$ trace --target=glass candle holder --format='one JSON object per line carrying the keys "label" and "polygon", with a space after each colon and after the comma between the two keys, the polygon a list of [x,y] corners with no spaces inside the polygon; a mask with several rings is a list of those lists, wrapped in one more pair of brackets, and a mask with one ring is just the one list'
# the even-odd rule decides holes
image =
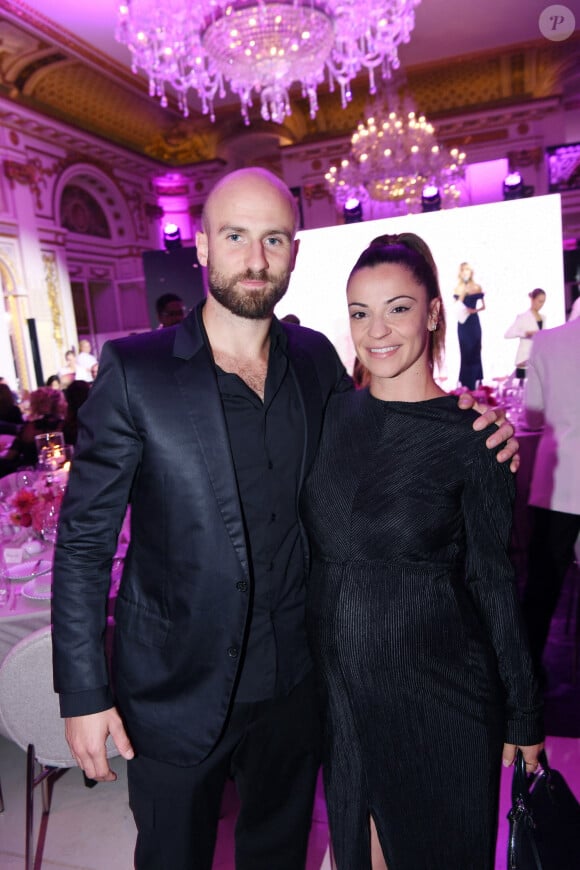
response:
{"label": "glass candle holder", "polygon": [[62,432],[50,432],[40,434],[35,436],[38,458],[38,466],[41,471],[57,471],[67,460],[65,449],[64,436]]}

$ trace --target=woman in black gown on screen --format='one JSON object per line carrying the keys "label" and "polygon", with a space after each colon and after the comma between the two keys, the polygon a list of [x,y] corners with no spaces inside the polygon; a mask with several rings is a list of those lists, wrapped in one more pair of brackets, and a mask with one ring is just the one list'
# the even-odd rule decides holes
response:
{"label": "woman in black gown on screen", "polygon": [[471,390],[475,389],[477,381],[484,379],[481,357],[482,337],[482,330],[478,312],[485,310],[484,294],[480,285],[474,281],[473,270],[469,263],[463,261],[460,265],[459,274],[459,281],[454,293],[458,309],[458,338],[460,350],[460,365],[459,380],[461,384]]}
{"label": "woman in black gown on screen", "polygon": [[349,278],[347,295],[355,352],[370,373],[370,387],[334,398],[327,409],[320,450],[304,492],[302,511],[313,549],[307,608],[309,633],[327,712],[324,770],[331,834],[338,870],[364,870],[388,866],[388,870],[489,870],[493,868],[501,761],[512,763],[518,745],[533,771],[543,737],[541,711],[507,553],[513,483],[509,472],[485,446],[485,434],[471,429],[474,413],[459,411],[455,397],[445,395],[433,379],[433,361],[443,347],[444,315],[435,266],[425,242],[411,234],[379,238],[361,255]]}

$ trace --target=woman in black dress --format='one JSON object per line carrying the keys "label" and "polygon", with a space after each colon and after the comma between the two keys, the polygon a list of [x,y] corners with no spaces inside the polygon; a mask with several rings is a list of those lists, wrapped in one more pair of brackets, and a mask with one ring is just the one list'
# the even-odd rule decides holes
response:
{"label": "woman in black dress", "polygon": [[482,336],[482,330],[478,312],[485,310],[484,294],[480,285],[474,281],[473,270],[469,263],[464,262],[460,264],[459,275],[459,281],[454,293],[454,298],[458,304],[459,311],[458,322],[458,338],[460,350],[460,365],[459,380],[462,385],[472,390],[476,387],[477,380],[483,380],[483,371],[481,358]]}
{"label": "woman in black dress", "polygon": [[425,243],[411,233],[377,239],[358,259],[346,288],[356,355],[370,372],[370,387],[334,398],[327,409],[319,454],[305,488],[302,513],[313,545],[307,609],[309,632],[327,711],[324,770],[331,834],[338,870],[366,870],[388,866],[388,870],[489,870],[493,869],[501,761],[512,763],[518,745],[533,771],[543,737],[541,709],[507,553],[513,484],[510,473],[485,446],[485,434],[471,429],[474,413],[458,410],[456,398],[445,394],[433,379],[433,361],[442,349],[445,322],[435,265]]}

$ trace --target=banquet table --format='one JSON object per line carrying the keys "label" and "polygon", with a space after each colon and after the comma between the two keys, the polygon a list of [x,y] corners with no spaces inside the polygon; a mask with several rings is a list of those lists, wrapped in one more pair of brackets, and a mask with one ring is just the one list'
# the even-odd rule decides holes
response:
{"label": "banquet table", "polygon": [[[7,548],[14,547],[14,539],[4,539],[0,543],[0,557],[8,574],[8,596],[4,602],[0,601],[0,663],[17,642],[32,632],[51,623],[51,597],[53,545],[49,543],[38,543],[36,538],[30,553],[26,549],[28,543],[19,541],[18,546],[24,547],[20,562],[10,563],[6,560]],[[120,532],[116,552],[113,558],[109,599],[109,616],[113,615],[115,602],[129,540],[130,515],[128,510]]]}
{"label": "banquet table", "polygon": [[[32,632],[51,623],[51,611],[50,588],[52,579],[51,572],[38,577],[33,581],[43,598],[28,597],[26,590],[30,587],[31,581],[23,582],[11,581],[8,600],[0,609],[0,663],[15,644]],[[121,544],[113,562],[112,580],[109,596],[108,616],[113,616],[115,601],[123,565],[123,555],[126,547]]]}
{"label": "banquet table", "polygon": [[16,643],[32,632],[51,623],[50,595],[53,546],[60,502],[69,473],[62,468],[46,473],[37,468],[21,470],[0,479],[0,565],[8,591],[5,597],[0,596],[0,662]]}

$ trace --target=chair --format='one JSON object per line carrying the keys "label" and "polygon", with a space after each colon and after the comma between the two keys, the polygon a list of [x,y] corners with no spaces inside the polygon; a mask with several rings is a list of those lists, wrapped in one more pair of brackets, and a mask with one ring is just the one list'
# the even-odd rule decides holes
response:
{"label": "chair", "polygon": [[[34,788],[41,784],[44,823],[48,823],[52,786],[55,779],[69,768],[76,767],[64,735],[64,723],[60,716],[58,697],[53,690],[52,671],[52,645],[51,626],[46,626],[20,640],[10,651],[0,665],[0,732],[27,752],[26,779],[25,870],[31,870],[35,864],[35,850],[33,845]],[[107,756],[112,757],[119,754],[110,737],[107,746]]]}

